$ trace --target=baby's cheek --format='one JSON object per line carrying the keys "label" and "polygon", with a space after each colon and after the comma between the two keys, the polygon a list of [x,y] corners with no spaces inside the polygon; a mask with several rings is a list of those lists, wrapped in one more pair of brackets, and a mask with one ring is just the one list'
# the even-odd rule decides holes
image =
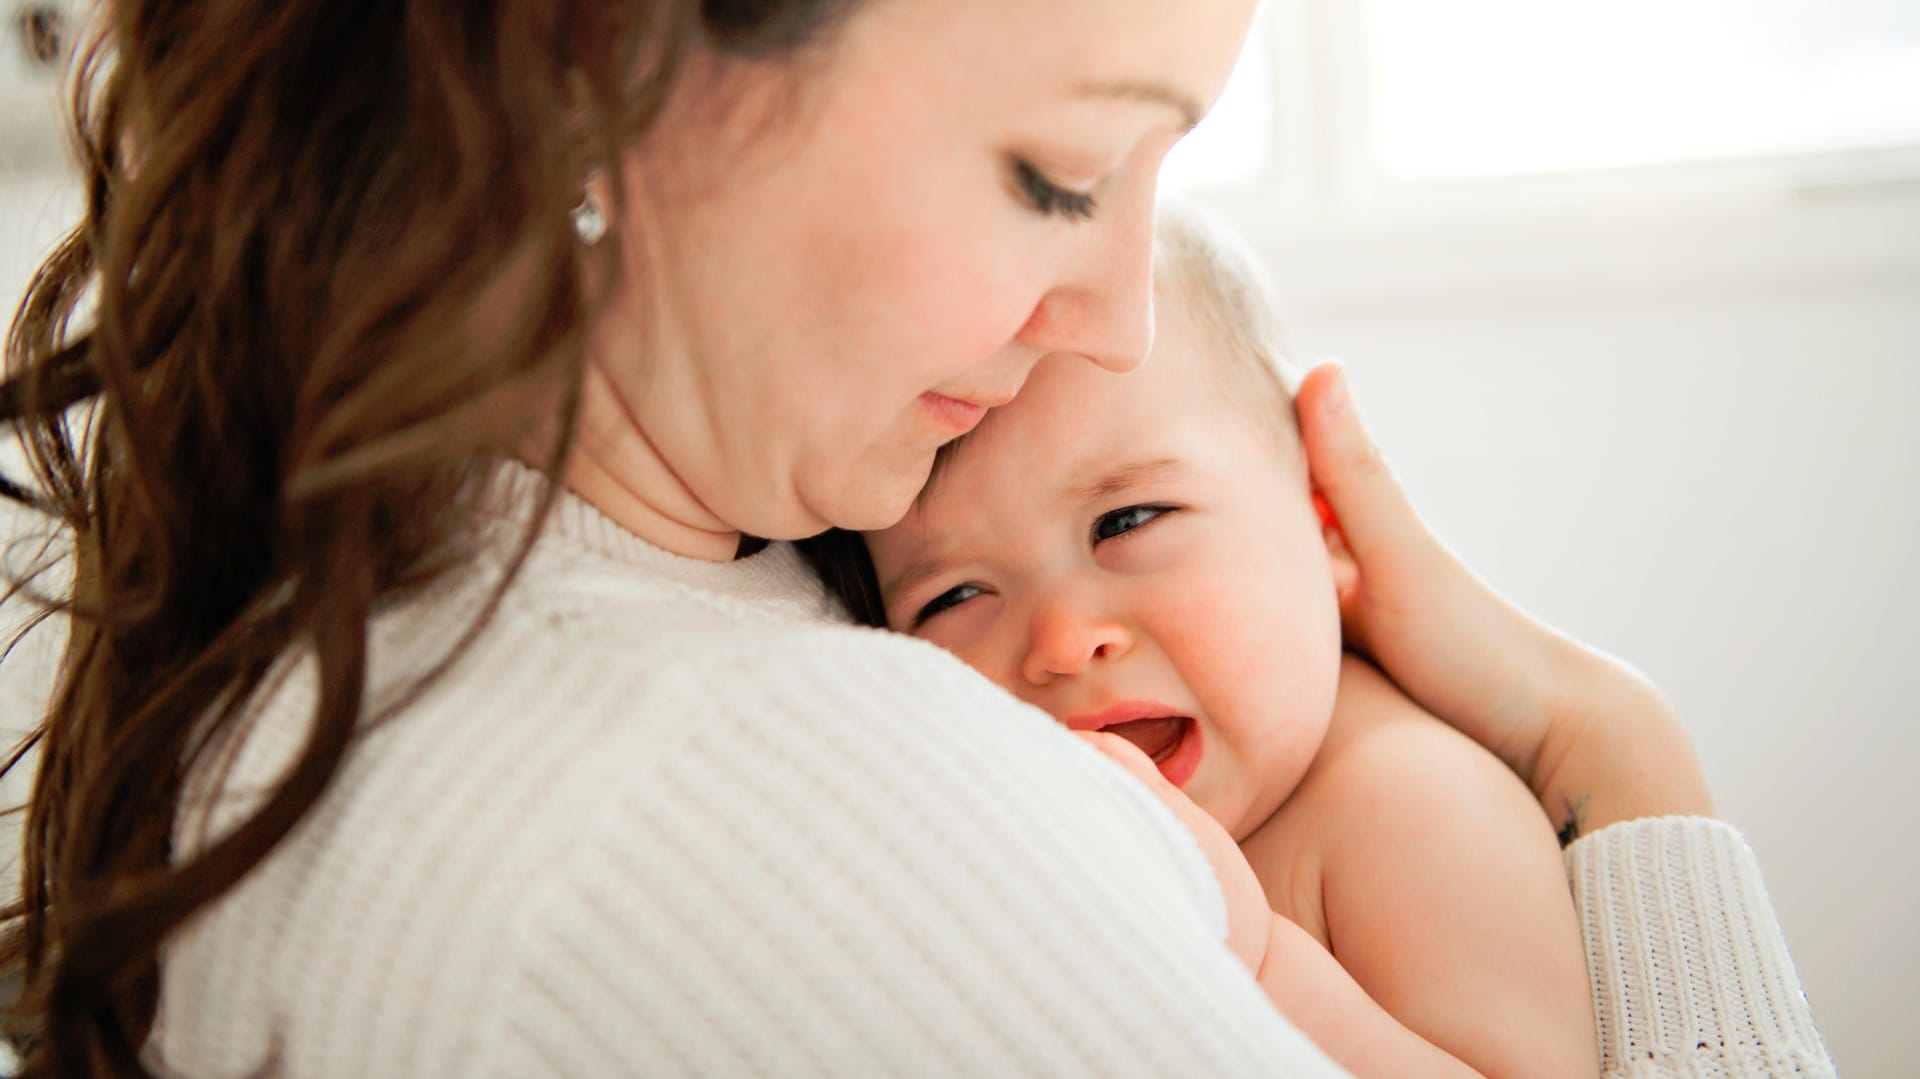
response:
{"label": "baby's cheek", "polygon": [[1247,811],[1263,820],[1296,788],[1322,743],[1331,714],[1339,670],[1339,635],[1312,626],[1278,620],[1257,624],[1250,620],[1206,678],[1212,689],[1201,698],[1225,745],[1221,747],[1245,789]]}
{"label": "baby's cheek", "polygon": [[1006,623],[998,617],[998,597],[980,597],[936,621],[938,625],[922,632],[922,636],[952,652],[971,667],[1015,696],[1026,700],[1032,689],[1021,675],[1021,652]]}
{"label": "baby's cheek", "polygon": [[1195,657],[1218,692],[1231,699],[1270,703],[1276,694],[1294,695],[1337,679],[1339,652],[1338,613],[1331,596],[1288,586],[1286,582],[1252,579],[1190,592],[1189,633],[1203,644]]}
{"label": "baby's cheek", "polygon": [[1221,744],[1214,747],[1218,768],[1214,774],[1215,789],[1201,802],[1239,841],[1260,827],[1287,801],[1305,777],[1324,737],[1325,723],[1315,724],[1287,709],[1271,707],[1249,714],[1245,713],[1214,725]]}

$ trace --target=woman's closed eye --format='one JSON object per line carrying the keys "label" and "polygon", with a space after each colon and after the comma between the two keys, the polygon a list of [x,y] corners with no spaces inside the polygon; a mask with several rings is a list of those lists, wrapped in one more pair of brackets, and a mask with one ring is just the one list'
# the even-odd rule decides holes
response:
{"label": "woman's closed eye", "polygon": [[1070,190],[1051,181],[1033,164],[1023,159],[1016,159],[1013,163],[1014,177],[1021,194],[1035,210],[1045,216],[1061,216],[1071,220],[1086,220],[1093,217],[1098,208],[1095,198],[1091,193]]}
{"label": "woman's closed eye", "polygon": [[1094,522],[1090,531],[1090,543],[1096,546],[1103,542],[1129,534],[1177,510],[1175,506],[1159,504],[1146,504],[1125,507],[1102,514]]}
{"label": "woman's closed eye", "polygon": [[911,628],[917,629],[934,617],[957,606],[978,595],[982,594],[984,590],[973,584],[963,584],[949,588],[921,607],[913,616]]}

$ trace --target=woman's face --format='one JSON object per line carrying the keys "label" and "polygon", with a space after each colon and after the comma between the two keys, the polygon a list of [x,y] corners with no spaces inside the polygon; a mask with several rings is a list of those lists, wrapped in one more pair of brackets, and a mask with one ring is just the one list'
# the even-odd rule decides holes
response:
{"label": "woman's face", "polygon": [[[1137,365],[1152,341],[1150,277],[1154,183],[1162,157],[1222,89],[1252,16],[1255,0],[967,0],[963,3],[868,0],[819,53],[758,62],[695,54],[658,126],[621,163],[629,206],[612,236],[628,269],[591,334],[582,445],[630,487],[667,484],[667,511],[701,527],[781,538],[808,536],[831,525],[870,530],[900,519],[927,476],[935,450],[1014,395],[1039,357],[1070,352],[1117,371]],[[611,425],[630,424],[650,463],[621,450]]]}

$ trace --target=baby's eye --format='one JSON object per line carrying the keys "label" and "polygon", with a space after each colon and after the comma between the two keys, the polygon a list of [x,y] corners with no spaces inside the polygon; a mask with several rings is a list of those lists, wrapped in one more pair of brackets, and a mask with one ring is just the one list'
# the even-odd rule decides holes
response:
{"label": "baby's eye", "polygon": [[1118,537],[1141,527],[1166,513],[1173,512],[1175,507],[1163,505],[1142,505],[1127,507],[1108,512],[1097,518],[1092,528],[1091,539],[1094,544]]}
{"label": "baby's eye", "polygon": [[913,628],[917,628],[932,618],[982,593],[982,589],[969,583],[950,588],[923,606],[913,617]]}

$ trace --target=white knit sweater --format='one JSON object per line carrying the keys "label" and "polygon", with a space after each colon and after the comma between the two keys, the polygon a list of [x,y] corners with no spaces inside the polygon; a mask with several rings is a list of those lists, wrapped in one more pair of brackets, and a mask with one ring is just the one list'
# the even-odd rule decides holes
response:
{"label": "white knit sweater", "polygon": [[[967,1075],[1330,1076],[1341,1072],[1279,1016],[1222,945],[1223,907],[1208,867],[1178,824],[1117,769],[935,647],[840,623],[796,554],[784,544],[730,565],[681,560],[648,545],[566,496],[503,604],[446,677],[358,743],[324,800],[257,872],[175,938],[167,952],[153,1063],[193,1078],[247,1075],[272,1057],[285,1076]],[[1567,861],[1589,944],[1606,1069],[1617,1076],[1832,1075],[1750,851],[1724,824],[1674,819],[1621,825],[1575,843]],[[234,745],[230,770],[204,769],[179,827],[184,850],[231,824],[299,747],[316,686],[313,666],[296,662]],[[486,554],[465,573],[379,617],[372,648],[374,706],[455,643],[503,564],[523,509],[502,511]],[[538,478],[515,468],[502,480],[503,505],[526,506]]]}

